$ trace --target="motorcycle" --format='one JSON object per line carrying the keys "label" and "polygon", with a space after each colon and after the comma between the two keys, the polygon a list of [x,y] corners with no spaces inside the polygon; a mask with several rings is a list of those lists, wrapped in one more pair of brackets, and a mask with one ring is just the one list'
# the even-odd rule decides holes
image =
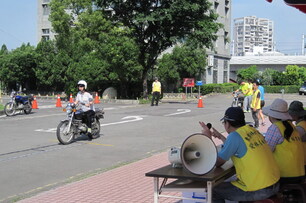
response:
{"label": "motorcycle", "polygon": [[7,116],[11,116],[15,114],[16,110],[24,111],[25,114],[30,114],[32,110],[32,106],[33,96],[29,95],[30,96],[25,96],[17,95],[17,92],[13,91],[12,91],[10,95],[10,100],[9,102],[5,104],[4,111]]}
{"label": "motorcycle", "polygon": [[233,96],[233,98],[232,105],[230,106],[235,107],[239,107],[243,108],[243,104],[244,98],[243,94],[240,92],[235,92],[235,90],[232,94]]}
{"label": "motorcycle", "polygon": [[[82,121],[82,117],[81,115],[82,111],[78,110],[77,111],[77,106],[73,103],[68,103],[66,107],[62,110],[65,111],[67,116],[66,119],[61,121],[57,127],[57,131],[56,132],[57,138],[60,143],[65,145],[71,143],[81,136],[86,133],[88,128],[86,124]],[[95,108],[95,113],[93,117],[92,118],[92,138],[94,139],[99,137],[100,133],[100,123],[99,119],[104,118],[104,113],[103,109]]]}

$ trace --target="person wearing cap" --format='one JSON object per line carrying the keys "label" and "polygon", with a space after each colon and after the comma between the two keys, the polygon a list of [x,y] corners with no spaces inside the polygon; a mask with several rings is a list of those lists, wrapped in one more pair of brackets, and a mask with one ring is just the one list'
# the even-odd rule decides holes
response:
{"label": "person wearing cap", "polygon": [[252,116],[254,120],[255,124],[254,128],[258,129],[259,125],[259,113],[261,102],[261,93],[258,88],[259,84],[259,82],[258,81],[254,81],[253,84],[253,88],[254,92],[252,97],[251,104]]}
{"label": "person wearing cap", "polygon": [[305,171],[304,166],[304,157],[302,141],[298,131],[292,123],[291,120],[292,119],[288,112],[288,105],[286,101],[278,98],[273,101],[272,104],[263,108],[263,114],[267,115],[272,125],[270,126],[265,134],[265,139],[270,147],[273,153],[275,159],[280,169],[281,176],[280,183],[299,183],[304,180]]}
{"label": "person wearing cap", "polygon": [[155,81],[152,84],[152,99],[151,106],[154,106],[154,102],[155,100],[155,105],[158,106],[158,104],[161,92],[161,83],[159,82],[157,77],[155,77]]}
{"label": "person wearing cap", "polygon": [[224,144],[218,154],[216,165],[218,167],[222,165],[230,159],[232,160],[236,170],[236,180],[231,182],[223,182],[213,188],[213,203],[223,203],[227,200],[238,201],[249,201],[262,200],[270,197],[277,193],[279,189],[279,184],[280,172],[272,153],[263,136],[254,128],[245,124],[245,116],[243,110],[239,107],[231,107],[226,110],[224,117],[221,120],[228,135],[227,137],[224,136],[213,127],[211,131],[204,122],[200,122],[203,134],[209,137],[215,137],[221,139]]}
{"label": "person wearing cap", "polygon": [[303,103],[299,101],[294,101],[290,103],[288,112],[292,118],[293,121],[295,121],[297,131],[298,131],[303,143],[304,157],[304,165],[306,169],[306,110],[304,110]]}

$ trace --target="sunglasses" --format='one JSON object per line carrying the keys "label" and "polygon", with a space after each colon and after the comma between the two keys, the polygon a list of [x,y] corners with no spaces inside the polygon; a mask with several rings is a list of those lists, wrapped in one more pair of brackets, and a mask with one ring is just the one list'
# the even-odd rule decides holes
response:
{"label": "sunglasses", "polygon": [[78,87],[85,87],[85,85],[78,85]]}

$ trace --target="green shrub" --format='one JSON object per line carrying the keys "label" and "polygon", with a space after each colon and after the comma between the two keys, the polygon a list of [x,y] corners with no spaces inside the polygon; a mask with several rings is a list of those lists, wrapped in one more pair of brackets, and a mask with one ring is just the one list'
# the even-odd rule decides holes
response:
{"label": "green shrub", "polygon": [[281,93],[281,90],[284,89],[284,93],[298,93],[299,89],[299,86],[295,85],[291,85],[287,86],[264,86],[265,90],[265,93]]}
{"label": "green shrub", "polygon": [[4,105],[0,104],[0,111],[4,110]]}
{"label": "green shrub", "polygon": [[225,83],[221,84],[207,84],[202,86],[201,89],[201,94],[205,95],[206,94],[213,93],[211,92],[218,93],[223,93],[230,92],[234,91],[239,88],[239,85],[235,83]]}

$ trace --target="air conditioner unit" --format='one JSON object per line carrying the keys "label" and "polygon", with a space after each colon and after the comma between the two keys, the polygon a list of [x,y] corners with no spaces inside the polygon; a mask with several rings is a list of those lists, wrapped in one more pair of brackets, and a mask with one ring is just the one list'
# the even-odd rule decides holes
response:
{"label": "air conditioner unit", "polygon": [[214,66],[214,56],[213,55],[209,55],[208,58],[208,66],[210,67]]}

